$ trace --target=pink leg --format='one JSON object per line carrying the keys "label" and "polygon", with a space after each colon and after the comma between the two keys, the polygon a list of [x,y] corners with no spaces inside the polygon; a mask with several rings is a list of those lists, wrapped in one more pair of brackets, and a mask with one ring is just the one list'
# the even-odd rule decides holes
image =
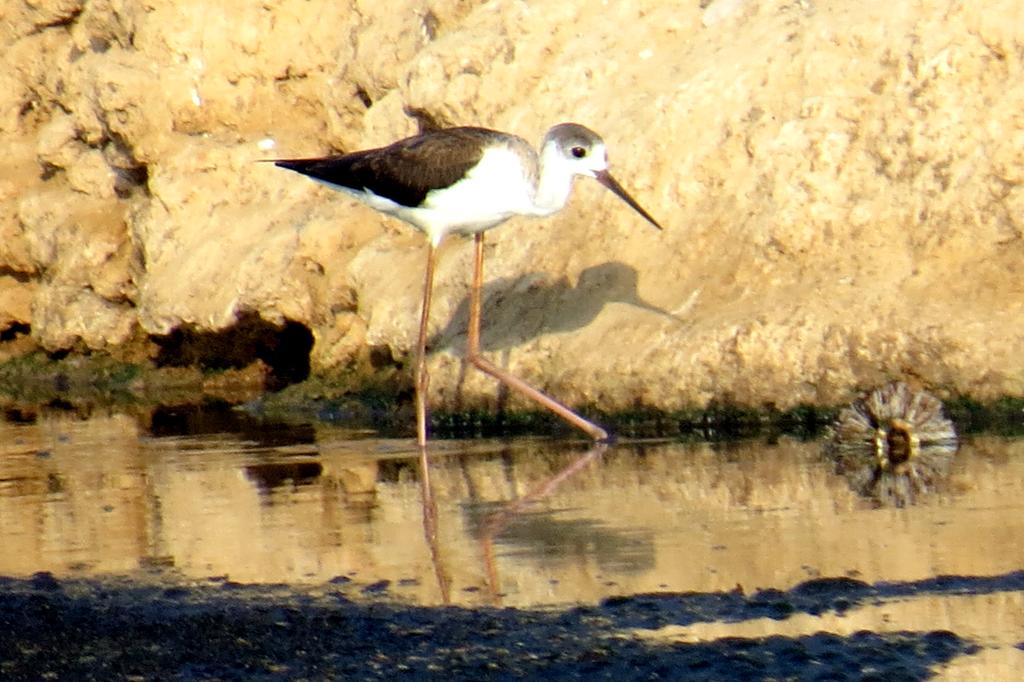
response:
{"label": "pink leg", "polygon": [[609,435],[604,429],[585,419],[564,405],[551,398],[513,375],[499,368],[482,356],[479,348],[480,334],[481,296],[483,273],[483,233],[476,233],[475,238],[475,248],[474,271],[470,296],[470,314],[468,336],[467,360],[476,367],[550,410],[567,422],[584,431],[595,441],[606,441]]}
{"label": "pink leg", "polygon": [[416,355],[415,388],[417,427],[417,443],[422,448],[426,448],[427,438],[427,395],[429,384],[429,377],[426,364],[426,344],[436,256],[436,246],[431,242],[428,247],[428,252],[419,332]]}

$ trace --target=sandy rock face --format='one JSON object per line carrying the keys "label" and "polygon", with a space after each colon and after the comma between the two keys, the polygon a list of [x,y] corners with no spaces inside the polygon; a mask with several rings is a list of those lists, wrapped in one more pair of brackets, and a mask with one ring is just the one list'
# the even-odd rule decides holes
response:
{"label": "sandy rock face", "polygon": [[[576,119],[605,135],[615,174],[668,229],[659,233],[595,183],[580,181],[568,209],[546,220],[515,219],[488,236],[484,345],[499,363],[570,403],[597,403],[609,410],[642,403],[665,408],[731,401],[753,405],[845,401],[856,389],[911,376],[936,389],[984,398],[1024,392],[1024,72],[1024,12],[1016,0],[979,4],[743,1],[610,3],[596,12],[592,3],[411,3],[404,12],[381,2],[147,2],[19,2],[0,24],[0,141],[0,334],[30,338],[45,349],[115,349],[140,337],[180,329],[222,331],[252,312],[272,323],[299,322],[313,331],[313,367],[341,366],[368,345],[406,355],[416,335],[424,244],[409,228],[260,160],[382,145],[428,124],[478,124],[509,130],[537,142],[551,123]],[[494,404],[494,383],[461,366],[471,246],[453,238],[439,264],[433,323],[432,388],[435,404]]]}

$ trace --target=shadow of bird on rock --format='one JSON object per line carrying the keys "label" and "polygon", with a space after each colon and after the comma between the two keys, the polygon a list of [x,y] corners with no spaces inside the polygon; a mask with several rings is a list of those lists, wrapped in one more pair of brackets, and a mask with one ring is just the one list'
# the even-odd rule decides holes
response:
{"label": "shadow of bird on rock", "polygon": [[[532,272],[513,278],[502,278],[486,283],[482,291],[481,336],[481,351],[488,352],[508,350],[544,334],[574,331],[588,326],[609,303],[624,303],[681,324],[687,322],[668,311],[643,300],[637,292],[638,276],[636,269],[623,263],[613,261],[590,267],[582,271],[576,286],[571,285],[566,277],[551,282],[543,273]],[[447,324],[428,341],[431,352],[446,349],[465,355],[469,312],[469,297],[465,296]]]}

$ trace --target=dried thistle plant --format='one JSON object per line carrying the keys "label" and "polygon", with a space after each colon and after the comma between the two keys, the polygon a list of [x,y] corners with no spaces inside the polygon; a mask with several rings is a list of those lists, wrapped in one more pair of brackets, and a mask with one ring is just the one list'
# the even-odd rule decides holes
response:
{"label": "dried thistle plant", "polygon": [[869,393],[842,410],[831,429],[831,436],[825,447],[826,453],[836,464],[836,471],[849,479],[852,488],[860,494],[874,498],[880,505],[901,506],[913,504],[918,496],[934,490],[939,482],[947,476],[958,445],[958,438],[952,422],[944,415],[942,402],[927,392],[913,389],[904,382],[894,382]]}

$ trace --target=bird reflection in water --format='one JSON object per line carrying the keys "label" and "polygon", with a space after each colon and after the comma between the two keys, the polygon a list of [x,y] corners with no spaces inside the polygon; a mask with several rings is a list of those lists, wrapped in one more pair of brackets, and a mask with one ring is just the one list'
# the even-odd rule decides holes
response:
{"label": "bird reflection in water", "polygon": [[438,517],[437,508],[430,477],[430,460],[425,443],[419,445],[419,479],[421,487],[421,498],[424,535],[430,554],[442,602],[446,605],[450,604],[451,576],[444,564],[438,537]]}
{"label": "bird reflection in water", "polygon": [[[551,494],[566,481],[577,474],[603,455],[610,445],[600,441],[556,473],[545,479],[524,495],[506,503],[486,516],[481,524],[480,543],[488,599],[493,606],[501,606],[502,593],[494,550],[495,542],[516,515],[528,511],[530,507]],[[430,480],[430,460],[425,446],[420,448],[419,462],[424,535],[431,557],[443,604],[450,604],[451,577],[444,563],[438,539],[438,518],[436,501]]]}
{"label": "bird reflection in water", "polygon": [[944,416],[942,401],[922,390],[914,390],[904,382],[894,382],[869,393],[842,410],[831,430],[831,436],[825,447],[826,454],[835,462],[837,472],[847,477],[852,488],[860,494],[874,499],[879,505],[902,507],[915,502],[919,496],[934,491],[948,475],[958,444],[957,434],[951,421]]}
{"label": "bird reflection in water", "polygon": [[516,515],[524,512],[539,501],[550,495],[563,483],[580,472],[605,453],[608,448],[608,443],[597,443],[562,469],[546,479],[524,495],[507,503],[486,517],[481,527],[480,540],[487,584],[487,594],[493,606],[501,606],[502,593],[494,550],[495,542]]}

